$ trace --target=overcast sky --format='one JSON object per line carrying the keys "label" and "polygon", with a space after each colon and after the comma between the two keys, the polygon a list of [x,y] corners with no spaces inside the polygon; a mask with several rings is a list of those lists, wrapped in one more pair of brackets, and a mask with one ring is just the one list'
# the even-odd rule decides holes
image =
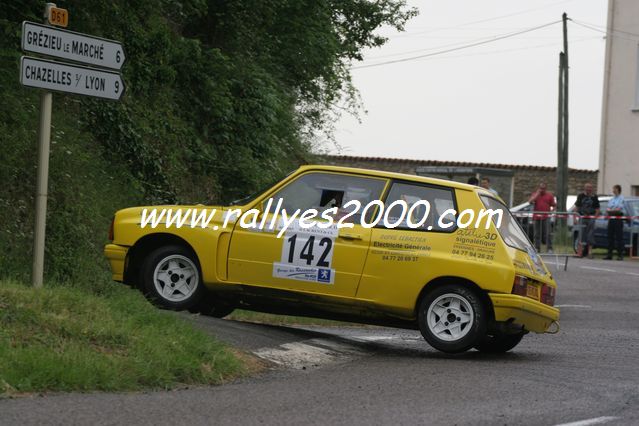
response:
{"label": "overcast sky", "polygon": [[[347,115],[337,124],[336,137],[344,155],[349,155],[555,166],[557,159],[557,119],[558,57],[562,47],[562,27],[559,23],[509,38],[474,47],[414,60],[366,68],[357,67],[432,53],[482,41],[558,21],[564,11],[574,20],[606,27],[607,0],[409,0],[409,4],[419,9],[420,15],[410,20],[404,33],[382,30],[391,39],[384,47],[366,51],[364,62],[353,64],[353,80],[361,94],[366,114],[362,114],[361,123]],[[570,98],[570,167],[596,169],[598,165],[605,43],[604,34],[569,22]]]}

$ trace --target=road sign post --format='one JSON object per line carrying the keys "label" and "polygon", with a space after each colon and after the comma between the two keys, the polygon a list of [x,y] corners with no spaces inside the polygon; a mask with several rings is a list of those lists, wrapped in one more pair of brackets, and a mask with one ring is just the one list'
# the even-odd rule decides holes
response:
{"label": "road sign post", "polygon": [[[118,71],[122,68],[125,60],[125,52],[120,42],[52,27],[48,23],[55,25],[66,27],[69,19],[67,10],[57,8],[53,2],[45,5],[44,25],[32,22],[24,21],[22,25],[22,47],[23,51],[86,64],[96,68],[26,56],[21,57],[20,83],[25,86],[43,89],[40,99],[40,114],[38,134],[38,162],[35,215],[34,245],[32,283],[34,287],[41,287],[43,282],[47,197],[52,105],[52,91],[77,94],[119,101],[125,91],[124,83]],[[107,68],[112,70],[99,69]]]}
{"label": "road sign post", "polygon": [[34,246],[33,269],[32,283],[34,287],[41,287],[43,282],[44,254],[45,243],[48,178],[50,147],[51,114],[52,108],[52,93],[47,91],[40,94],[40,115],[38,133],[38,161],[35,218]]}
{"label": "road sign post", "polygon": [[[46,217],[50,147],[51,114],[52,110],[52,92],[46,91],[40,95],[40,115],[38,133],[38,167],[35,200],[35,219],[32,285],[37,288],[42,287],[43,283],[44,258],[46,223]],[[50,13],[50,9],[57,6],[53,3],[46,3],[44,16],[46,24]]]}

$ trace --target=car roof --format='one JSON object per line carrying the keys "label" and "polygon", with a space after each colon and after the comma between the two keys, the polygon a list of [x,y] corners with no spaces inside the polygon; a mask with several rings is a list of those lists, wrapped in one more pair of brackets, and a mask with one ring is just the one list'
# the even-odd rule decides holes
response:
{"label": "car roof", "polygon": [[353,173],[376,177],[387,178],[420,183],[426,183],[451,187],[464,190],[475,191],[482,194],[493,195],[490,191],[480,187],[455,181],[408,174],[368,169],[339,166],[317,165],[304,165],[297,170],[301,172],[314,170],[338,172]]}

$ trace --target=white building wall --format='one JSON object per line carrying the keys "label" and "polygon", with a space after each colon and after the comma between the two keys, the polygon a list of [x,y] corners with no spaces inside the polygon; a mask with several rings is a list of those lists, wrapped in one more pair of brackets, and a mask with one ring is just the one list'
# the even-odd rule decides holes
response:
{"label": "white building wall", "polygon": [[613,185],[620,184],[624,195],[639,195],[639,132],[639,0],[609,0],[608,17],[608,32],[606,50],[600,152],[598,192],[609,194]]}

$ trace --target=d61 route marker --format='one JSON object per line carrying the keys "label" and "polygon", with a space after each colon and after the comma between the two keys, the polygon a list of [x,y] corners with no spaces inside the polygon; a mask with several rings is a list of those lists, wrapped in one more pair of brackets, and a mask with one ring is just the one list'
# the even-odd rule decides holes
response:
{"label": "d61 route marker", "polygon": [[111,69],[120,70],[125,62],[125,54],[121,43],[115,41],[52,27],[27,21],[22,23],[22,51],[31,52],[53,57]]}
{"label": "d61 route marker", "polygon": [[53,25],[64,27],[68,27],[68,11],[65,9],[54,7],[48,8],[48,22]]}
{"label": "d61 route marker", "polygon": [[122,97],[125,88],[123,81],[118,73],[75,65],[65,64],[38,58],[21,56],[21,68],[20,81],[22,85],[54,91],[70,93],[114,100],[118,100]]}

